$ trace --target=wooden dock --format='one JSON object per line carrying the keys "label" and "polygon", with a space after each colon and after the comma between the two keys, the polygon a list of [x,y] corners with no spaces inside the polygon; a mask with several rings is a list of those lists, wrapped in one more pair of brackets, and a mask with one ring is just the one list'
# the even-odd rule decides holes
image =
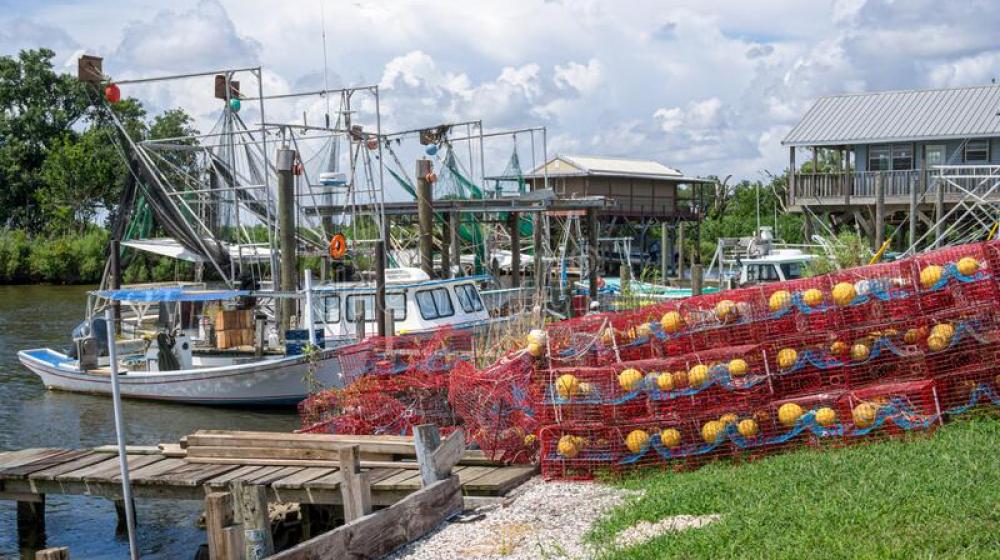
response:
{"label": "wooden dock", "polygon": [[[267,502],[344,506],[344,480],[358,475],[343,472],[336,460],[324,454],[323,445],[312,445],[307,455],[315,459],[283,459],[280,453],[262,453],[259,447],[246,447],[236,441],[228,452],[225,446],[189,446],[185,449],[173,444],[150,448],[130,448],[126,457],[135,499],[204,500],[208,494],[229,491],[235,484],[262,488]],[[117,453],[107,448],[79,450],[40,448],[0,453],[0,499],[18,501],[18,527],[22,542],[41,544],[31,534],[31,526],[39,526],[44,534],[44,504],[46,495],[85,495],[122,501],[121,478]],[[426,486],[417,458],[401,457],[392,453],[407,445],[406,440],[389,440],[359,447],[357,466],[368,480],[371,508],[390,506]],[[467,504],[503,495],[536,474],[536,466],[503,466],[489,463],[474,452],[466,452],[449,473],[457,477]],[[199,433],[203,443],[219,443],[223,434]],[[245,452],[233,452],[236,448],[254,450],[271,458],[248,457]],[[335,441],[330,445],[344,445]]]}

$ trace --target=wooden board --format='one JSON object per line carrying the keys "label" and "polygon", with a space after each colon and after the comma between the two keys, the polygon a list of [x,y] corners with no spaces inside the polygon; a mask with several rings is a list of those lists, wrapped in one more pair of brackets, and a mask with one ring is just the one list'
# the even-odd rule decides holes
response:
{"label": "wooden board", "polygon": [[[339,461],[315,460],[294,460],[246,458],[210,457],[189,457],[185,460],[190,463],[243,465],[282,466],[318,467],[339,468]],[[361,461],[362,468],[402,468],[415,470],[419,468],[416,462],[396,461]]]}
{"label": "wooden board", "polygon": [[272,487],[280,489],[299,489],[309,482],[337,472],[337,469],[312,467],[307,467],[302,469],[298,472],[273,482]]}
{"label": "wooden board", "polygon": [[82,482],[86,477],[90,476],[95,472],[99,472],[110,467],[117,468],[119,464],[118,457],[105,454],[97,454],[104,455],[105,459],[102,461],[94,463],[76,470],[65,472],[54,477],[54,480],[61,482]]}
{"label": "wooden board", "polygon": [[72,461],[90,453],[83,451],[76,451],[60,450],[41,457],[30,462],[15,466],[10,466],[0,469],[0,478],[7,479],[22,479],[34,472],[40,471]]}
{"label": "wooden board", "polygon": [[194,464],[187,462],[184,464],[170,471],[147,477],[146,484],[172,486],[199,486],[205,481],[224,473],[236,469],[235,465],[216,465]]}
{"label": "wooden board", "polygon": [[[118,458],[114,457],[112,465],[108,465],[104,468],[96,471],[92,471],[82,478],[84,482],[104,482],[112,480],[116,476],[120,476],[121,472],[120,464]],[[164,457],[155,455],[126,455],[127,469],[130,471],[164,460]]]}
{"label": "wooden board", "polygon": [[460,512],[463,506],[461,489],[457,475],[446,480],[437,482],[406,497],[385,509],[363,517],[273,556],[271,560],[361,559],[380,558],[400,547],[427,534],[444,520]]}
{"label": "wooden board", "polygon": [[252,477],[254,473],[263,469],[272,468],[255,465],[246,465],[224,473],[205,481],[204,484],[211,486],[225,485],[234,480],[240,479],[245,480]]}
{"label": "wooden board", "polygon": [[36,480],[45,481],[54,480],[57,476],[79,470],[97,463],[106,461],[109,457],[105,454],[88,452],[84,455],[72,461],[40,471],[31,473],[28,478],[31,480]]}
{"label": "wooden board", "polygon": [[474,494],[503,495],[525,482],[538,472],[538,467],[533,465],[523,465],[521,466],[510,466],[495,469],[490,473],[463,484],[463,490],[467,493]]}
{"label": "wooden board", "polygon": [[315,479],[304,485],[304,488],[308,490],[338,490],[343,480],[343,476],[338,469],[337,471],[319,478]]}
{"label": "wooden board", "polygon": [[[147,482],[150,478],[173,470],[183,465],[185,461],[175,458],[164,458],[163,460],[137,469],[130,469],[130,479],[133,483],[140,484]],[[120,473],[113,477],[114,480],[120,480],[121,476]]]}
{"label": "wooden board", "polygon": [[12,468],[39,460],[65,450],[54,448],[34,448],[16,451],[12,451],[4,457],[4,463],[0,465],[2,469]]}

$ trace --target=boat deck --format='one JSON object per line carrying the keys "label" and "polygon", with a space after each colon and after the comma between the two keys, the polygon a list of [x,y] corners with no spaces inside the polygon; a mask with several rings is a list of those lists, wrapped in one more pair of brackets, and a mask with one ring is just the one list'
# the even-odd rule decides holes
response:
{"label": "boat deck", "polygon": [[[268,501],[317,504],[342,504],[341,475],[337,467],[243,464],[238,461],[215,463],[194,462],[184,458],[170,457],[155,448],[129,449],[127,456],[134,497],[140,498],[186,500],[203,500],[207,493],[223,490],[236,480],[267,487]],[[117,500],[122,498],[118,455],[102,448],[86,450],[39,448],[0,453],[0,499],[28,502],[43,501],[45,495],[88,495]],[[537,470],[536,466],[458,465],[452,471],[459,476],[463,494],[468,497],[501,496],[530,478]],[[378,506],[390,505],[421,488],[420,470],[414,464],[401,462],[398,469],[389,466],[367,469],[370,473],[372,504]]]}

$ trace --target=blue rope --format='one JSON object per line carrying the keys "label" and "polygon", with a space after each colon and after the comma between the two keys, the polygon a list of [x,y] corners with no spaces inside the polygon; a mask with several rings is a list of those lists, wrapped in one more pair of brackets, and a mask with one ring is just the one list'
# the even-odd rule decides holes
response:
{"label": "blue rope", "polygon": [[951,415],[963,414],[979,404],[980,400],[985,400],[987,404],[991,404],[995,406],[1000,406],[1000,396],[990,387],[984,383],[980,383],[976,387],[970,394],[969,401],[964,405],[958,406],[944,411],[944,414]]}

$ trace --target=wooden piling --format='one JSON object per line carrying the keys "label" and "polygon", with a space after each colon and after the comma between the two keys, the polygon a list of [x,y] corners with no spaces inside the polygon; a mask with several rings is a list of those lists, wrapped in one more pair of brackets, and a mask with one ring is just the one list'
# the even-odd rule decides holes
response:
{"label": "wooden piling", "polygon": [[345,521],[349,523],[372,512],[370,475],[368,471],[362,472],[360,464],[360,445],[355,445],[340,447],[339,454],[340,471],[343,479],[340,487],[343,499]]}
{"label": "wooden piling", "polygon": [[702,294],[703,286],[703,270],[701,264],[693,264],[691,271],[691,288],[693,296],[697,296]]}
{"label": "wooden piling", "polygon": [[673,248],[670,238],[669,225],[665,222],[661,224],[660,255],[661,281],[664,285],[667,283],[669,275],[669,262],[672,257]]}
{"label": "wooden piling", "polygon": [[538,301],[542,301],[540,295],[546,284],[545,278],[543,278],[544,272],[544,267],[543,258],[545,254],[544,247],[543,229],[544,221],[542,212],[536,212],[533,217],[533,281],[539,296]]}
{"label": "wooden piling", "polygon": [[433,194],[431,178],[432,170],[431,160],[421,159],[416,161],[416,188],[419,226],[419,251],[421,267],[429,277],[434,278],[434,269],[432,256],[433,246]]}
{"label": "wooden piling", "polygon": [[598,296],[599,252],[598,222],[596,209],[590,208],[586,210],[588,245],[589,287],[589,293],[591,301],[597,301]]}
{"label": "wooden piling", "polygon": [[23,551],[34,552],[45,548],[45,495],[38,494],[36,499],[29,501],[16,501],[16,522],[19,548]]}
{"label": "wooden piling", "polygon": [[375,243],[376,287],[374,317],[376,324],[376,331],[378,335],[382,337],[386,336],[385,314],[386,306],[386,267],[387,263],[385,242],[381,240]]}
{"label": "wooden piling", "polygon": [[425,424],[414,427],[414,444],[417,461],[420,469],[422,486],[427,487],[438,481],[447,479],[451,474],[451,470],[465,452],[465,444],[464,433],[462,429],[458,428],[442,441],[437,425],[431,424]]}
{"label": "wooden piling", "polygon": [[682,222],[677,225],[677,250],[678,256],[676,266],[676,272],[678,279],[683,279],[684,275],[684,269],[685,265],[684,252],[685,239],[684,232],[684,223]]}
{"label": "wooden piling", "polygon": [[935,239],[934,243],[935,247],[940,247],[943,239],[944,231],[944,225],[942,222],[944,215],[944,181],[939,178],[936,182],[935,201]]}
{"label": "wooden piling", "polygon": [[874,242],[873,246],[875,250],[880,249],[885,239],[885,184],[881,173],[876,176],[875,185],[876,194],[874,236]]}
{"label": "wooden piling", "polygon": [[[206,495],[205,500],[205,511],[206,531],[208,539],[209,556],[211,560],[231,560],[237,558],[242,558],[243,550],[242,546],[235,547],[224,530],[228,527],[233,526],[235,518],[234,511],[234,502],[232,494],[228,492],[213,492]],[[240,532],[242,537],[242,526]]]}
{"label": "wooden piling", "polygon": [[233,498],[233,505],[235,524],[243,526],[244,557],[248,560],[260,560],[274,554],[274,547],[268,508],[267,492],[265,487],[261,485],[248,484],[243,480],[238,479],[230,483],[229,487]]}
{"label": "wooden piling", "polygon": [[69,560],[70,558],[68,547],[55,547],[37,551],[35,555],[35,560]]}
{"label": "wooden piling", "polygon": [[510,212],[508,216],[508,225],[511,241],[511,288],[519,288],[521,285],[521,270],[520,247],[520,242],[519,213],[515,212]]}

